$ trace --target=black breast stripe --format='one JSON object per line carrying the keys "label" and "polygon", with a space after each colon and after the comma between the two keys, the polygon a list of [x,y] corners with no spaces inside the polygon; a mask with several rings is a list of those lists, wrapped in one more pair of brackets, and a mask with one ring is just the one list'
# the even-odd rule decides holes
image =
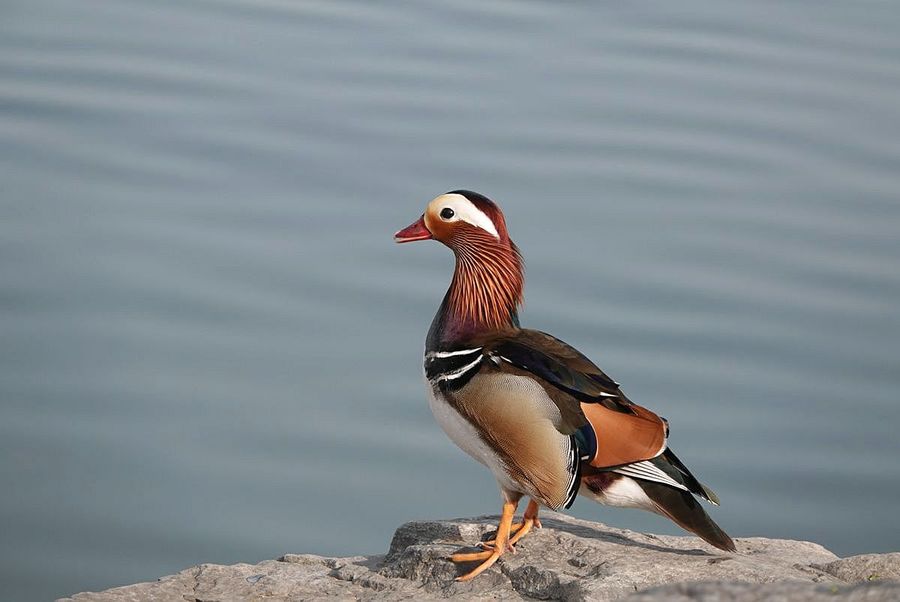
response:
{"label": "black breast stripe", "polygon": [[481,347],[454,351],[435,351],[427,353],[425,357],[425,371],[426,377],[431,384],[439,386],[443,390],[457,390],[464,386],[478,371],[484,358]]}
{"label": "black breast stripe", "polygon": [[569,438],[569,446],[568,463],[567,468],[570,475],[570,481],[567,490],[566,498],[563,505],[567,509],[571,507],[577,496],[581,482],[581,460],[575,436],[574,435]]}

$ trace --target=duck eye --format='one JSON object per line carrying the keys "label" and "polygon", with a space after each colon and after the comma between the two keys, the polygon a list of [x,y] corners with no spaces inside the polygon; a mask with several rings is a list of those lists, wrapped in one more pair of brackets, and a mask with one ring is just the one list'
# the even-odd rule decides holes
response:
{"label": "duck eye", "polygon": [[455,214],[454,210],[448,207],[444,208],[440,213],[441,218],[445,219],[446,220],[451,219]]}

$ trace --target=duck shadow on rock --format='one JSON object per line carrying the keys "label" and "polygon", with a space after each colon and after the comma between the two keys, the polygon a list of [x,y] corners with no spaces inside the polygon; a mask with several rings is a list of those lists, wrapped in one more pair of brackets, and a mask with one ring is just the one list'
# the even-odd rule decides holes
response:
{"label": "duck shadow on rock", "polygon": [[[560,514],[546,511],[541,516],[542,528],[535,528],[516,545],[516,549],[527,550],[529,542],[553,534],[567,534],[580,539],[586,539],[621,546],[632,546],[665,553],[692,556],[721,556],[726,555],[696,538],[687,536],[659,536],[610,527],[601,523],[589,523]],[[409,545],[462,543],[463,547],[453,551],[469,551],[480,549],[480,542],[495,539],[497,532],[498,515],[484,515],[472,518],[435,521],[416,521],[402,525],[396,531],[386,558],[388,561]],[[672,546],[667,540],[676,539],[678,545]],[[684,545],[692,543],[696,546]]]}
{"label": "duck shadow on rock", "polygon": [[[494,568],[477,577],[475,590],[464,584],[453,585],[453,590],[484,591],[527,575],[529,582],[563,583],[588,577],[594,579],[611,577],[615,572],[618,558],[639,556],[645,558],[649,565],[663,563],[676,566],[684,562],[681,558],[712,564],[726,560],[731,556],[705,550],[706,545],[694,537],[677,537],[671,546],[668,537],[643,534],[580,520],[556,513],[545,512],[542,517],[543,529],[535,529],[516,544],[513,552],[506,552]],[[444,587],[472,568],[477,561],[455,564],[449,560],[454,553],[481,551],[478,542],[494,539],[498,516],[480,516],[475,518],[438,521],[418,521],[405,524],[398,529],[379,571],[382,575],[410,579],[424,584],[428,587]]]}

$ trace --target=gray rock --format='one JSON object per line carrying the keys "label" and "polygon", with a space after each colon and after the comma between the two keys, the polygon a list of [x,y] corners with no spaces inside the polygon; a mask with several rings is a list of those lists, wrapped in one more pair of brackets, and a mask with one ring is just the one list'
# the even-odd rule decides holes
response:
{"label": "gray rock", "polygon": [[544,529],[534,531],[520,542],[515,553],[506,554],[494,567],[470,582],[458,583],[453,578],[469,568],[455,565],[447,559],[451,553],[471,547],[494,531],[497,517],[407,523],[397,530],[386,555],[328,558],[307,554],[288,554],[276,561],[225,566],[204,564],[153,582],[76,595],[62,602],[186,601],[199,602],[250,600],[289,601],[328,599],[349,600],[434,600],[446,598],[508,600],[539,599],[571,600],[730,600],[752,602],[769,598],[790,601],[849,599],[870,602],[900,598],[900,565],[900,553],[839,558],[821,546],[809,542],[755,538],[737,539],[738,554],[723,553],[694,537],[650,535],[628,531],[548,512],[542,515]]}
{"label": "gray rock", "polygon": [[768,602],[776,601],[795,602],[833,602],[837,600],[844,602],[895,602],[900,599],[900,583],[892,582],[870,583],[840,586],[813,585],[797,582],[785,582],[773,584],[753,584],[734,582],[689,582],[653,588],[627,597],[626,602],[658,602],[664,600],[670,602]]}
{"label": "gray rock", "polygon": [[820,568],[846,582],[890,580],[900,581],[900,553],[896,553],[859,555],[837,560],[824,565]]}

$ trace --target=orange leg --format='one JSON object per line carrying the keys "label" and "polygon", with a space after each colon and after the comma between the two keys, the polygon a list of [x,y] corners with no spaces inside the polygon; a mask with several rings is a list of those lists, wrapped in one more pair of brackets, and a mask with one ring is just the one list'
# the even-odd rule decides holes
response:
{"label": "orange leg", "polygon": [[523,522],[513,537],[509,540],[508,544],[511,546],[518,542],[523,537],[531,531],[532,527],[543,528],[538,517],[539,505],[534,499],[530,499],[530,500],[523,517]]}
{"label": "orange leg", "polygon": [[[538,517],[539,505],[534,499],[530,499],[524,515],[522,523],[513,523],[511,526],[511,531],[516,533],[508,540],[508,545],[514,553],[515,549],[510,546],[512,546],[528,533],[534,527],[540,529],[542,525]],[[481,546],[492,550],[496,544],[496,540],[488,540],[480,543]]]}
{"label": "orange leg", "polygon": [[495,549],[474,553],[453,554],[450,558],[453,562],[467,562],[480,560],[484,561],[470,572],[457,578],[458,581],[469,581],[492,566],[507,549],[513,517],[517,506],[517,502],[505,501],[498,527]]}

